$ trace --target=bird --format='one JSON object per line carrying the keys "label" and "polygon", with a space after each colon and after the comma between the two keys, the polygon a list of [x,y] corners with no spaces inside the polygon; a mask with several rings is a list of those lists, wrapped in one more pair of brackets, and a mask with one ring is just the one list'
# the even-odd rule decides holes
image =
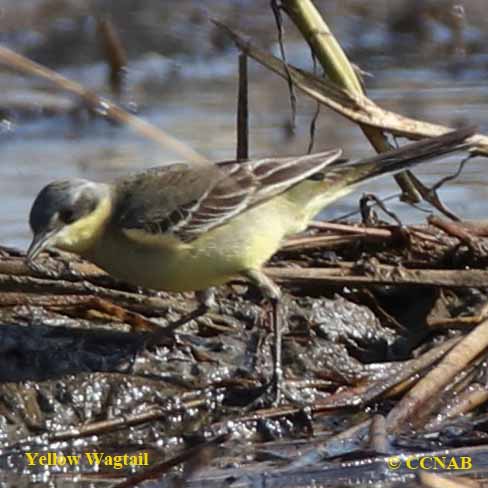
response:
{"label": "bird", "polygon": [[435,137],[403,145],[399,148],[357,161],[344,160],[341,148],[300,156],[217,162],[205,166],[188,163],[173,163],[117,179],[112,183],[100,183],[82,179],[55,181],[44,187],[34,200],[29,217],[33,238],[26,255],[27,263],[32,265],[40,252],[50,247],[74,253],[92,262],[116,278],[143,287],[171,292],[196,291],[208,298],[204,291],[244,276],[273,304],[274,359],[273,382],[279,399],[283,373],[281,369],[281,334],[283,317],[280,311],[281,290],[263,271],[264,265],[288,236],[301,232],[320,211],[364,182],[385,174],[395,173],[425,161],[456,151],[470,149],[469,139],[475,132],[473,128],[463,128]]}

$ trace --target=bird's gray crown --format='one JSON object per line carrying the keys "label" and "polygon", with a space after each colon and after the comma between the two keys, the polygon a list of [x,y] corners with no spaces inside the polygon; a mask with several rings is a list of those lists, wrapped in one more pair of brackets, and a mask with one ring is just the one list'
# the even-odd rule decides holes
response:
{"label": "bird's gray crown", "polygon": [[72,179],[70,180],[62,180],[51,183],[44,187],[37,196],[31,209],[29,220],[30,225],[33,232],[35,234],[57,226],[66,225],[76,221],[92,212],[97,206],[102,197],[107,195],[107,186],[82,179]]}

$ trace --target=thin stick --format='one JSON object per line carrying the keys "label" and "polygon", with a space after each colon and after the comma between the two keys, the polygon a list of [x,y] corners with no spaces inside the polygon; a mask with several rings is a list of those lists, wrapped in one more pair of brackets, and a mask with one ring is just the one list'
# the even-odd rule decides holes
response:
{"label": "thin stick", "polygon": [[340,287],[350,285],[372,286],[381,285],[410,286],[436,286],[458,288],[484,288],[488,282],[488,271],[476,269],[464,270],[408,269],[387,265],[376,265],[374,276],[358,275],[353,268],[348,269],[343,266],[339,268],[266,268],[265,271],[267,276],[276,281],[294,284],[303,284],[315,287],[319,286]]}
{"label": "thin stick", "polygon": [[109,80],[112,92],[117,97],[122,96],[127,69],[128,60],[127,53],[120,37],[111,19],[101,17],[97,19],[97,29],[100,36],[101,43],[103,50],[109,69]]}
{"label": "thin stick", "polygon": [[[380,107],[367,97],[344,90],[328,80],[318,77],[289,65],[288,69],[297,88],[307,95],[356,123],[368,125],[390,132],[395,135],[413,139],[418,139],[437,136],[453,130],[449,127],[403,116],[394,112],[388,111]],[[221,23],[214,21],[230,35],[238,47],[249,56],[286,80],[286,72],[283,62],[276,57],[256,47],[243,36]],[[468,140],[474,146],[473,153],[481,155],[488,156],[488,136],[477,133]]]}
{"label": "thin stick", "polygon": [[[363,87],[346,55],[325,21],[311,0],[282,0],[283,7],[288,15],[299,29],[330,79],[340,87],[354,94],[364,95]],[[378,153],[391,150],[390,144],[380,129],[359,124],[364,134]],[[420,200],[420,194],[416,189],[415,184],[410,177],[410,172],[406,171],[394,177],[409,201],[417,204]]]}
{"label": "thin stick", "polygon": [[439,430],[444,422],[460,417],[474,410],[488,401],[488,388],[484,385],[476,382],[470,384],[449,403],[426,425],[426,430],[431,431]]}
{"label": "thin stick", "polygon": [[0,63],[29,76],[37,76],[51,82],[59,88],[80,97],[87,105],[98,114],[120,123],[125,124],[142,136],[170,149],[186,160],[199,164],[209,164],[208,160],[183,143],[172,136],[146,121],[127,112],[109,100],[101,97],[74,81],[68,79],[58,73],[4,47],[0,46]]}
{"label": "thin stick", "polygon": [[[288,66],[284,44],[284,31],[282,15],[281,16],[282,5],[280,1],[276,0],[271,0],[270,5],[273,12],[278,32],[278,46],[279,44],[281,58],[285,65],[285,71],[287,64]],[[291,76],[287,76],[290,104],[292,113],[291,116],[291,128],[293,132],[295,131],[296,121],[296,108],[297,102],[295,88],[291,78]]]}
{"label": "thin stick", "polygon": [[239,56],[239,80],[238,99],[237,122],[237,160],[245,160],[249,158],[249,145],[248,100],[248,83],[247,60],[247,55],[240,53]]}
{"label": "thin stick", "polygon": [[426,471],[422,471],[417,475],[422,487],[427,488],[482,488],[482,485],[476,480],[470,478],[462,477],[448,477],[434,473],[431,473]]}
{"label": "thin stick", "polygon": [[432,370],[414,386],[396,406],[389,413],[387,419],[388,432],[395,432],[404,428],[407,423],[417,416],[430,399],[438,395],[442,390],[461,371],[474,359],[482,353],[488,346],[488,320],[481,324],[458,343],[443,359],[437,367]]}

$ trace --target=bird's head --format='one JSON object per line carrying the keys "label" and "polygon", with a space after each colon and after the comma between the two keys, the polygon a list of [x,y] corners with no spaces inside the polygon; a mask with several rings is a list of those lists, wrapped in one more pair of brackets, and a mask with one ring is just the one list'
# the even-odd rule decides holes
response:
{"label": "bird's head", "polygon": [[93,182],[81,179],[74,179],[53,182],[44,187],[37,196],[31,208],[29,219],[30,226],[33,233],[33,239],[27,253],[27,258],[30,262],[35,259],[41,251],[51,246],[64,250],[82,254],[91,246],[104,225],[110,213],[111,206],[110,189],[108,185]]}

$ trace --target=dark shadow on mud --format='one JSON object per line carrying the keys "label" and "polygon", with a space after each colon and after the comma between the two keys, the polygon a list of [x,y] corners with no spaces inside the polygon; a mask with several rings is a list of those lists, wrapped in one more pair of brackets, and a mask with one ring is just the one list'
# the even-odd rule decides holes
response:
{"label": "dark shadow on mud", "polygon": [[136,352],[143,347],[143,336],[139,335],[108,331],[76,330],[71,328],[46,326],[26,327],[15,325],[1,325],[0,330],[0,382],[13,382],[29,380],[41,381],[55,378],[68,374],[74,374],[84,372],[126,372],[134,359]]}

